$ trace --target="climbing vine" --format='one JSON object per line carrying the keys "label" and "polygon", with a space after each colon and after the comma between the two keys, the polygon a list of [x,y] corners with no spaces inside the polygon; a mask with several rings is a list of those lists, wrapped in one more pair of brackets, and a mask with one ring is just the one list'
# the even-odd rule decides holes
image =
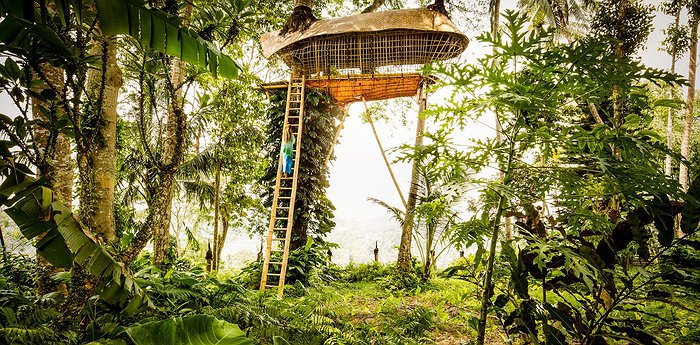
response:
{"label": "climbing vine", "polygon": [[[342,115],[342,111],[332,103],[331,99],[327,94],[315,89],[308,92],[306,97],[300,160],[299,165],[299,177],[296,197],[291,248],[293,250],[304,246],[309,235],[323,236],[331,230],[336,224],[333,220],[335,207],[326,195],[326,189],[329,185],[329,168],[326,159],[330,151],[337,126],[336,122]],[[269,164],[265,174],[262,179],[262,183],[266,187],[265,198],[265,206],[271,206],[274,190],[281,136],[285,113],[286,91],[271,94],[267,115],[270,122],[264,147]]]}

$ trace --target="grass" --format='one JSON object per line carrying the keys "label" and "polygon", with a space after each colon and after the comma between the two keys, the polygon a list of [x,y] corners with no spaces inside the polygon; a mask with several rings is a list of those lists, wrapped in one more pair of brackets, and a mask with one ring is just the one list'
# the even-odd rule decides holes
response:
{"label": "grass", "polygon": [[[353,342],[348,343],[388,344],[467,344],[475,339],[476,332],[469,322],[478,317],[479,295],[473,284],[454,279],[435,278],[411,291],[405,292],[389,290],[380,282],[373,281],[347,282],[336,282],[312,288],[306,288],[303,296],[293,297],[299,291],[293,291],[285,297],[286,301],[293,304],[315,301],[325,314],[334,316],[334,326]],[[503,344],[499,334],[494,330],[489,336],[489,344]]]}

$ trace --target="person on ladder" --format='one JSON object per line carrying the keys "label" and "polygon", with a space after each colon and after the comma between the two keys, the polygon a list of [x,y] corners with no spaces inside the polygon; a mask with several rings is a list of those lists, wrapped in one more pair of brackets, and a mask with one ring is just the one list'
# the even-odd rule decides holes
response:
{"label": "person on ladder", "polygon": [[292,175],[293,157],[293,149],[295,142],[295,137],[291,130],[291,127],[288,123],[283,130],[283,138],[282,157],[282,163],[281,170],[285,178]]}

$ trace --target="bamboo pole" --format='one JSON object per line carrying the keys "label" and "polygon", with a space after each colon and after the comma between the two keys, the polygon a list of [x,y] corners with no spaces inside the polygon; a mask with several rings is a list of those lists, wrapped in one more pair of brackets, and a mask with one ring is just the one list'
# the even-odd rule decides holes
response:
{"label": "bamboo pole", "polygon": [[392,180],[399,195],[405,208],[407,205],[407,203],[396,179],[392,169],[379,138],[373,121],[365,99],[366,98],[362,97],[363,102],[368,120],[370,124],[375,138],[379,148],[382,156],[389,172]]}

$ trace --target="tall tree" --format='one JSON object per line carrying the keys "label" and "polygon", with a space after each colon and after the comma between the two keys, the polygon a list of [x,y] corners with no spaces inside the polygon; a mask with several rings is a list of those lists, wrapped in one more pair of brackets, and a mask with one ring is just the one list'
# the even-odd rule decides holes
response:
{"label": "tall tree", "polygon": [[[497,214],[495,218],[490,241],[490,247],[486,271],[484,278],[484,289],[482,297],[480,314],[477,332],[477,344],[484,345],[485,335],[486,321],[488,313],[488,307],[492,290],[491,283],[496,247],[498,239],[498,234],[500,230],[501,212],[505,205],[506,199],[501,195],[499,202]],[[500,0],[490,0],[490,36],[491,42],[496,42],[499,36],[500,16]],[[495,139],[498,145],[502,144],[502,125],[498,107],[494,107],[494,112],[495,128],[496,132]],[[502,167],[499,174],[499,179],[505,183],[506,181],[505,171],[508,170],[511,162],[509,158],[508,167]],[[494,58],[491,65],[496,66],[499,62]],[[505,237],[510,238],[513,236],[508,232]],[[493,48],[494,55],[497,49],[494,43]],[[506,231],[510,231],[510,227],[506,227]],[[511,145],[510,150],[512,154],[513,147]]]}
{"label": "tall tree", "polygon": [[[689,48],[689,57],[688,84],[686,107],[686,113],[684,119],[684,126],[680,150],[682,158],[687,161],[690,155],[690,147],[692,126],[694,117],[695,89],[697,64],[698,26],[700,19],[700,1],[696,0],[690,0],[687,5],[689,16],[690,43]],[[684,191],[688,191],[689,181],[689,170],[686,162],[681,162],[679,173],[679,181]]]}
{"label": "tall tree", "polygon": [[[676,69],[676,62],[684,53],[688,46],[687,33],[687,28],[680,25],[680,19],[681,11],[685,5],[685,1],[673,0],[675,1],[668,1],[662,4],[662,11],[666,14],[674,17],[674,22],[665,30],[666,38],[664,42],[664,50],[670,55],[671,61],[671,65],[670,69],[671,73],[675,73]],[[673,146],[673,126],[675,110],[670,108],[667,114],[666,136],[667,146],[670,151]],[[671,155],[667,154],[665,160],[665,172],[668,176],[672,176],[673,164]],[[669,88],[669,98],[675,98],[676,95],[675,88]]]}
{"label": "tall tree", "polygon": [[[402,224],[402,231],[397,260],[397,271],[403,274],[407,274],[412,271],[411,256],[413,230],[414,224],[416,203],[418,195],[419,171],[419,163],[417,159],[414,159],[412,167],[411,178],[407,199],[406,206],[405,218]],[[425,117],[423,113],[425,111],[427,103],[427,90],[421,86],[418,91],[417,97],[418,107],[418,114],[416,128],[416,134],[414,146],[414,150],[419,151],[423,143],[423,137],[425,130]]]}
{"label": "tall tree", "polygon": [[[307,92],[304,118],[299,167],[299,172],[292,233],[292,240],[290,246],[292,250],[303,247],[310,235],[319,237],[329,232],[335,224],[332,219],[335,208],[325,194],[326,189],[329,184],[328,180],[329,168],[326,161],[337,127],[338,120],[342,117],[343,111],[332,103],[332,99],[327,95],[316,89],[312,89]],[[286,98],[284,91],[271,94],[270,100],[271,104],[267,112],[269,122],[264,147],[269,162],[277,162],[280,154],[279,150],[285,111]],[[275,179],[278,168],[277,164],[269,163],[261,182],[266,188],[264,197],[266,206],[271,206],[275,183]]]}
{"label": "tall tree", "polygon": [[101,61],[98,69],[92,69],[88,72],[87,89],[87,98],[85,114],[87,119],[86,124],[91,131],[89,139],[78,154],[78,165],[80,172],[80,217],[82,222],[93,230],[95,234],[109,242],[116,239],[114,208],[116,163],[116,139],[118,96],[122,83],[122,75],[121,70],[117,63],[117,43],[115,37],[104,37],[98,36],[93,43],[92,55],[99,57]]}

